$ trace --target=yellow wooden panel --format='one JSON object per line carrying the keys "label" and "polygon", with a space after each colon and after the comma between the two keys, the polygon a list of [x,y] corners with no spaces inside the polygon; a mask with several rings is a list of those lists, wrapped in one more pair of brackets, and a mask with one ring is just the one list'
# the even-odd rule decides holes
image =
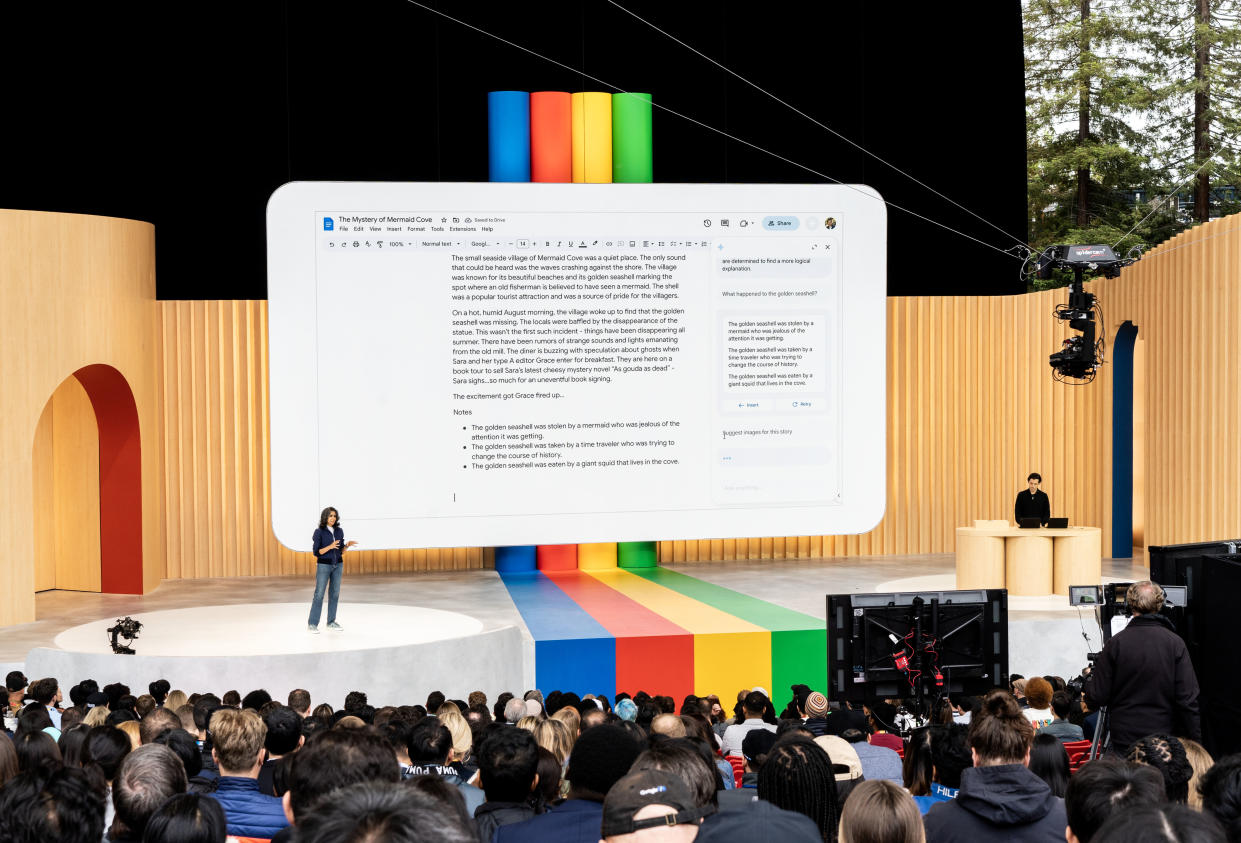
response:
{"label": "yellow wooden panel", "polygon": [[35,433],[33,452],[33,545],[35,561],[34,574],[34,591],[43,591],[56,587],[54,505],[55,497],[53,480],[54,462],[52,433],[53,419],[52,404],[50,400],[41,415]]}
{"label": "yellow wooden panel", "polygon": [[53,510],[56,588],[80,591],[101,591],[100,546],[99,449],[98,427],[89,397],[79,381],[71,377],[64,381],[52,396]]}

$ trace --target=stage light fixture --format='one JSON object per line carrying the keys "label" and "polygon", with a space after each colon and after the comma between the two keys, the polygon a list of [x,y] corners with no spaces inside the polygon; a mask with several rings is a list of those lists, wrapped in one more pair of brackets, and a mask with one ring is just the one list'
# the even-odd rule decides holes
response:
{"label": "stage light fixture", "polygon": [[1069,322],[1069,327],[1079,333],[1064,340],[1061,350],[1049,355],[1049,363],[1053,370],[1053,378],[1061,382],[1076,381],[1087,384],[1094,379],[1098,368],[1104,362],[1102,341],[1096,338],[1096,317],[1102,322],[1102,313],[1097,297],[1083,289],[1083,276],[1086,271],[1099,271],[1106,278],[1118,278],[1121,268],[1140,258],[1132,252],[1124,258],[1118,257],[1110,245],[1058,245],[1049,247],[1039,254],[1036,273],[1039,279],[1048,280],[1056,268],[1073,269],[1074,278],[1070,285],[1068,303],[1057,306],[1054,312],[1055,319]]}

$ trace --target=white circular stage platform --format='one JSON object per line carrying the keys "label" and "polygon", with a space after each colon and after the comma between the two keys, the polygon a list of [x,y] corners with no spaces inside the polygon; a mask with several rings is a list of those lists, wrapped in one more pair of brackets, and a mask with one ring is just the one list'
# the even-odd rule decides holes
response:
{"label": "white circular stage platform", "polygon": [[307,602],[205,606],[133,614],[143,627],[132,645],[136,655],[113,655],[107,630],[117,622],[115,616],[71,627],[55,637],[54,647],[31,650],[25,668],[35,675],[81,678],[93,677],[102,683],[123,681],[140,694],[153,679],[164,678],[185,692],[266,689],[279,701],[293,688],[307,688],[315,701],[339,701],[348,690],[365,690],[373,706],[420,703],[433,688],[463,694],[476,688],[517,687],[523,683],[522,632],[512,626],[487,629],[482,621],[465,614],[429,608],[384,604],[341,603],[336,614],[343,631],[326,630],[326,606],[318,635],[307,630]]}

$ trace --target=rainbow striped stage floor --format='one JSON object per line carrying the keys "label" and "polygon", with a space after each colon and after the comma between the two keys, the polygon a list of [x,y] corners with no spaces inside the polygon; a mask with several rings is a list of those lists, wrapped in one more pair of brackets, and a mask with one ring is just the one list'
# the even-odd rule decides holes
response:
{"label": "rainbow striped stage floor", "polygon": [[786,689],[795,682],[818,688],[826,687],[826,642],[824,620],[679,572],[662,568],[500,574],[501,578],[535,642],[535,687],[601,693],[613,698],[617,691],[663,693],[679,700],[689,694],[730,694],[739,688]]}

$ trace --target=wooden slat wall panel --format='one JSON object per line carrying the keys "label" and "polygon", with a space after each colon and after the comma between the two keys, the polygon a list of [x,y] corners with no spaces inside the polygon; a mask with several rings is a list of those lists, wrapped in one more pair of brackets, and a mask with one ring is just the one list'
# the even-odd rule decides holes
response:
{"label": "wooden slat wall panel", "polygon": [[[164,301],[158,303],[161,510],[168,578],[239,576],[310,575],[315,563],[309,553],[295,553],[277,542],[271,529],[270,424],[267,373],[267,304],[261,301]],[[468,569],[492,564],[490,554],[476,547],[433,550],[359,551],[351,562],[350,571],[372,572]],[[310,515],[307,530],[313,528],[314,513]]]}
{"label": "wooden slat wall panel", "polygon": [[[1077,524],[1103,526],[1105,556],[1111,552],[1111,366],[1088,387],[1054,383],[1046,358],[1069,332],[1050,314],[1068,296],[1064,289],[1009,297],[909,297],[888,299],[888,371],[887,514],[874,530],[859,536],[808,536],[660,541],[661,562],[691,562],[953,552],[956,528],[979,518],[1011,518],[1013,499],[1030,471],[1040,471],[1055,513]],[[1145,369],[1145,539],[1151,545],[1241,536],[1241,386],[1241,342],[1234,327],[1241,319],[1241,217],[1230,217],[1182,233],[1115,278],[1094,283],[1107,320],[1099,327],[1110,362],[1115,333],[1125,320],[1138,324]],[[270,531],[266,302],[160,302],[163,490],[169,576],[308,574],[310,558],[279,546]],[[476,568],[491,564],[490,550],[462,548],[447,550],[361,551],[355,565],[366,572]]]}

